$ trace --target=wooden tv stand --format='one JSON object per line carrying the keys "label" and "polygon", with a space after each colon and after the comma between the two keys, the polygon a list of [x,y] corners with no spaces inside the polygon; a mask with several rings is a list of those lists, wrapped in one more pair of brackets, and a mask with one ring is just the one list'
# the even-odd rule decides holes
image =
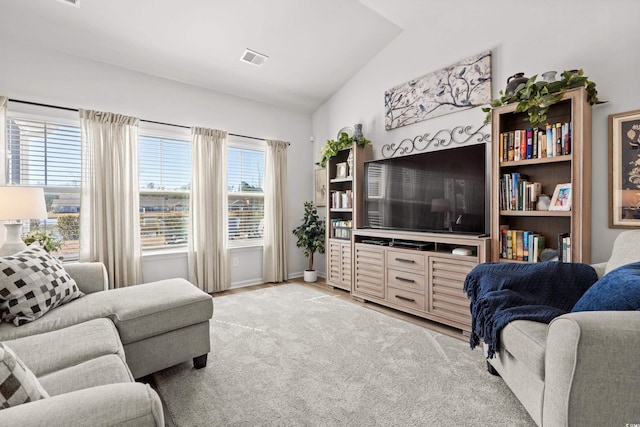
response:
{"label": "wooden tv stand", "polygon": [[[466,275],[475,265],[488,261],[490,238],[457,234],[389,231],[385,230],[358,229],[353,231],[353,276],[351,293],[356,298],[376,303],[460,329],[467,334],[471,332],[471,321],[468,298],[462,289]],[[469,255],[451,254],[454,248],[466,249]]]}

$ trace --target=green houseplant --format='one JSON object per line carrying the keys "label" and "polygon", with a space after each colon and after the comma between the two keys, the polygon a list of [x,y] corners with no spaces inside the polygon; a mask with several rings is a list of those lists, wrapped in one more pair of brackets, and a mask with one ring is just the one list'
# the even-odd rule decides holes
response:
{"label": "green houseplant", "polygon": [[301,223],[297,228],[293,230],[293,234],[297,237],[297,247],[302,248],[304,254],[308,259],[308,268],[304,274],[305,281],[314,283],[317,279],[317,273],[313,267],[313,260],[315,251],[321,254],[325,252],[325,222],[319,218],[316,207],[310,202],[304,202],[304,215]]}
{"label": "green houseplant", "polygon": [[323,168],[326,167],[328,160],[342,150],[353,146],[354,141],[359,147],[364,147],[372,143],[371,141],[363,137],[356,139],[345,132],[341,132],[339,137],[337,140],[329,139],[321,150],[321,160],[315,164]]}
{"label": "green houseplant", "polygon": [[515,90],[513,94],[506,94],[501,90],[500,97],[491,101],[490,106],[481,109],[486,113],[485,124],[491,123],[492,109],[508,104],[517,103],[516,112],[526,112],[529,118],[529,122],[534,126],[545,125],[547,118],[547,113],[549,108],[560,101],[567,90],[583,87],[587,90],[589,104],[593,105],[599,102],[597,95],[596,84],[588,79],[581,68],[580,70],[563,71],[561,79],[554,82],[536,81],[537,75],[532,76],[526,83],[521,83]]}
{"label": "green houseplant", "polygon": [[61,246],[61,240],[57,237],[51,232],[37,228],[33,229],[21,237],[24,242],[27,246],[35,242],[39,242],[42,247],[45,251],[49,253],[57,251]]}

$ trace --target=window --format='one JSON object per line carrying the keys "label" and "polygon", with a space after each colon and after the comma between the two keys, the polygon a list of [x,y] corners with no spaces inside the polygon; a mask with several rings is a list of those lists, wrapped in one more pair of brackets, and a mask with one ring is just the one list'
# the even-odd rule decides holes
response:
{"label": "window", "polygon": [[191,146],[189,141],[157,136],[141,135],[139,139],[140,177],[140,221],[141,243],[143,249],[155,248],[187,244],[189,199],[189,195],[191,183]]}
{"label": "window", "polygon": [[7,135],[6,160],[7,170],[6,183],[25,186],[35,186],[44,188],[48,216],[47,220],[32,220],[21,229],[23,233],[38,229],[51,232],[62,241],[61,248],[53,254],[62,255],[68,259],[77,259],[79,251],[79,226],[81,163],[81,132],[77,122],[72,125],[25,116],[9,111],[7,119]]}
{"label": "window", "polygon": [[264,179],[265,157],[264,149],[253,147],[249,148],[231,143],[228,149],[228,213],[230,246],[262,245],[263,233],[264,203]]}

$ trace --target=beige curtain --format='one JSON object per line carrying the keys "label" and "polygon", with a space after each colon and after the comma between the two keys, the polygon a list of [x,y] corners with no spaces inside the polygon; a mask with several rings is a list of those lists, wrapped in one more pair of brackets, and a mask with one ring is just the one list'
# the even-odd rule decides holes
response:
{"label": "beige curtain", "polygon": [[[5,185],[6,169],[7,160],[6,145],[6,121],[7,101],[8,101],[7,97],[0,96],[0,159],[4,160],[0,162],[0,185]],[[0,233],[0,241],[4,241],[4,229]]]}
{"label": "beige curtain", "polygon": [[289,234],[287,208],[287,143],[282,141],[267,140],[267,147],[265,159],[264,220],[264,235],[263,240],[264,248],[263,252],[264,278],[265,282],[279,282],[287,280],[287,243]]}
{"label": "beige curtain", "polygon": [[189,279],[198,287],[208,293],[228,289],[230,283],[228,262],[227,175],[227,131],[199,128],[192,128],[192,182],[190,199],[188,251],[189,271]]}
{"label": "beige curtain", "polygon": [[112,113],[84,110],[80,110],[82,142],[82,172],[80,230],[80,261],[100,261],[106,266],[111,289],[141,283],[141,251],[139,217],[139,202],[138,119]]}

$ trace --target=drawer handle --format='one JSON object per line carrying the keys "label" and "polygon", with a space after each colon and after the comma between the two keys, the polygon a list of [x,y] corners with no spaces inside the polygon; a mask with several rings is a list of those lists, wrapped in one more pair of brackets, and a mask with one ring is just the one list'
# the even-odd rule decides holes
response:
{"label": "drawer handle", "polygon": [[395,295],[396,298],[402,300],[415,303],[415,299],[409,298],[399,295]]}
{"label": "drawer handle", "polygon": [[411,279],[404,278],[402,277],[396,276],[395,279],[399,281],[410,283],[415,283],[415,280]]}
{"label": "drawer handle", "polygon": [[395,258],[395,260],[399,262],[410,263],[415,263],[415,260],[399,258]]}

